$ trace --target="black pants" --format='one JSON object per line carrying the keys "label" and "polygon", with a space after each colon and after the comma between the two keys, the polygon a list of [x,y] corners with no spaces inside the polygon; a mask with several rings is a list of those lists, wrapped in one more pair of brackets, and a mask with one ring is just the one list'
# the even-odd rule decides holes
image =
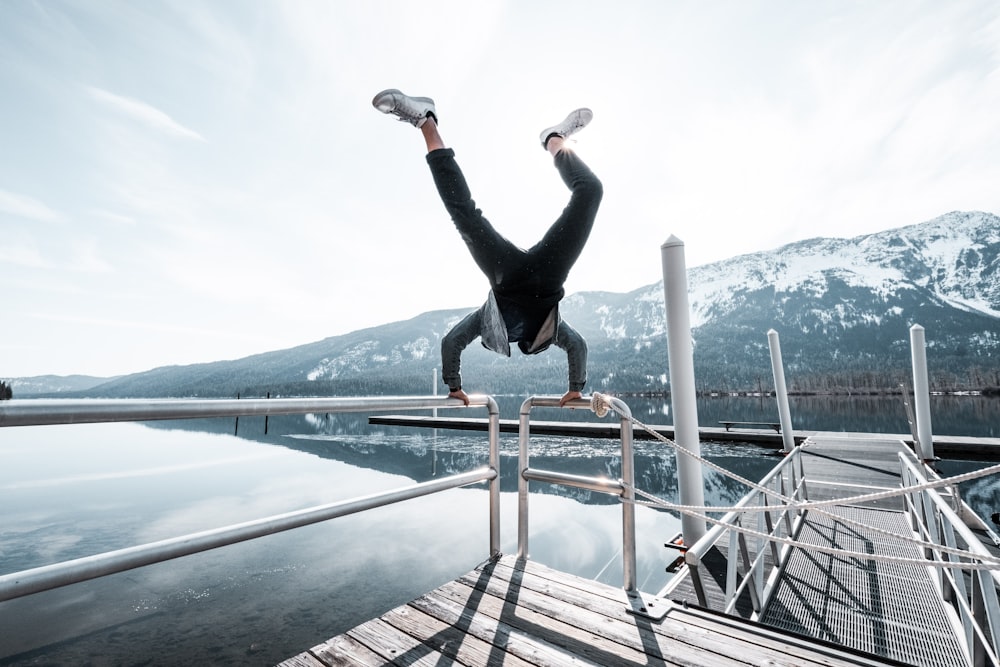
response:
{"label": "black pants", "polygon": [[526,298],[559,299],[570,270],[583,250],[593,225],[603,194],[602,183],[572,150],[562,150],[554,158],[555,167],[571,192],[570,202],[538,243],[528,250],[517,247],[497,231],[476,207],[467,184],[450,148],[434,150],[426,156],[440,196],[455,225],[470,251],[474,260],[489,280],[491,287],[498,296],[522,300]]}

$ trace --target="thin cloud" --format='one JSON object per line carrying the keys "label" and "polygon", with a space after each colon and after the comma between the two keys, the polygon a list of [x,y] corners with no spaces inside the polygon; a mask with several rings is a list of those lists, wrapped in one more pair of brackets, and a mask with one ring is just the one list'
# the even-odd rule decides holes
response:
{"label": "thin cloud", "polygon": [[19,245],[5,245],[0,247],[0,264],[10,264],[33,269],[45,269],[54,268],[50,263],[44,260],[35,248]]}
{"label": "thin cloud", "polygon": [[138,223],[134,217],[103,209],[95,209],[90,212],[95,216],[102,219],[116,224],[128,226],[134,226]]}
{"label": "thin cloud", "polygon": [[164,112],[144,102],[116,94],[94,87],[87,87],[89,94],[97,100],[123,114],[156,130],[175,137],[205,141],[204,137],[197,132],[180,124]]}
{"label": "thin cloud", "polygon": [[92,274],[113,272],[113,266],[102,257],[96,244],[92,241],[72,242],[69,251],[63,253],[53,252],[51,247],[46,246],[46,251],[44,255],[31,243],[17,242],[0,246],[0,264],[10,264],[26,268],[50,271],[67,271]]}
{"label": "thin cloud", "polygon": [[230,331],[193,327],[149,321],[130,320],[94,317],[83,317],[63,314],[42,312],[25,313],[27,317],[45,321],[84,326],[97,326],[112,329],[124,329],[150,331],[182,335],[193,335],[204,338],[216,338],[230,341],[234,339],[256,341],[252,335],[236,336]]}
{"label": "thin cloud", "polygon": [[0,189],[0,212],[6,213],[16,217],[34,220],[42,222],[57,222],[61,220],[61,215],[41,202],[30,197],[20,195]]}

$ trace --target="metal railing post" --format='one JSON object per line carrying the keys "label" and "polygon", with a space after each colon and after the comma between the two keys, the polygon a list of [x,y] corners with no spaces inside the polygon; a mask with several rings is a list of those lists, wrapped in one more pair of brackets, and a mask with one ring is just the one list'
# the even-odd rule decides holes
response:
{"label": "metal railing post", "polygon": [[919,456],[926,462],[935,458],[934,452],[929,399],[929,386],[926,357],[925,334],[924,328],[918,324],[914,324],[910,329],[911,351],[917,434],[919,442]]}
{"label": "metal railing post", "polygon": [[[684,243],[673,234],[661,247],[661,254],[666,311],[670,389],[676,444],[694,454],[700,456],[700,446],[691,332]],[[688,506],[704,506],[704,490],[701,463],[693,457],[678,456],[677,470],[680,504]],[[684,544],[693,544],[706,534],[706,521],[685,513],[682,517],[682,531]]]}
{"label": "metal railing post", "polygon": [[[637,591],[635,519],[635,501],[632,414],[627,405],[619,399],[611,397],[603,397],[620,416],[622,451],[622,479],[616,482],[600,478],[572,475],[530,468],[530,415],[532,407],[559,407],[559,399],[554,397],[529,397],[521,405],[519,423],[518,506],[518,557],[525,558],[529,557],[529,480],[535,480],[618,495],[622,500],[622,538],[623,586],[630,594]],[[585,399],[576,399],[565,406],[571,408],[591,408],[591,402]]]}
{"label": "metal railing post", "polygon": [[519,416],[519,444],[518,491],[518,558],[527,558],[529,554],[528,549],[528,542],[529,538],[528,523],[529,483],[525,473],[529,466],[529,437],[530,411],[534,399],[530,396],[521,405]]}
{"label": "metal railing post", "polygon": [[489,482],[489,528],[490,558],[497,558],[500,554],[500,474],[499,435],[500,431],[499,420],[499,407],[495,400],[490,396],[487,405],[489,413],[488,438],[488,464],[490,469],[497,473]]}
{"label": "metal railing post", "polygon": [[783,451],[787,453],[791,452],[795,445],[790,413],[780,345],[779,335],[776,330],[772,329],[767,332],[773,374],[783,445]]}
{"label": "metal railing post", "polygon": [[620,427],[622,446],[623,518],[623,571],[624,587],[626,591],[636,591],[636,568],[635,502],[635,490],[633,444],[633,435],[630,409],[621,401],[612,397],[611,401],[621,416]]}

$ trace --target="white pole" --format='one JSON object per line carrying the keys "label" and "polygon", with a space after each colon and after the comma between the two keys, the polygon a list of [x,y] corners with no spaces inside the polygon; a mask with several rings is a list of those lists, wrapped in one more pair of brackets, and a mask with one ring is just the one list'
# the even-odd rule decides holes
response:
{"label": "white pole", "polygon": [[[438,394],[437,373],[437,368],[432,368],[432,393],[435,398]],[[436,407],[432,409],[432,415],[435,419],[437,416],[437,409]]]}
{"label": "white pole", "polygon": [[[676,443],[680,447],[700,456],[700,446],[691,332],[684,243],[672,235],[661,247],[661,255],[665,298],[668,345],[668,358],[671,398]],[[700,462],[686,455],[679,455],[677,464],[680,505],[704,506],[704,489]],[[692,545],[706,534],[706,522],[686,514],[682,518],[682,534],[685,545]]]}
{"label": "white pole", "polygon": [[[436,477],[437,473],[436,467],[437,461],[437,448],[436,450],[438,430],[436,427],[432,431],[432,475]],[[438,396],[437,368],[432,368],[432,393],[434,397]],[[436,407],[432,409],[432,418],[436,419],[439,415]]]}
{"label": "white pole", "polygon": [[935,458],[934,452],[929,397],[929,385],[927,368],[925,338],[925,328],[915,323],[910,330],[911,352],[918,445],[919,449],[918,454],[925,462]]}
{"label": "white pole", "polygon": [[783,452],[790,453],[795,445],[792,429],[789,405],[778,332],[772,328],[767,334],[769,345],[781,431],[783,443]]}

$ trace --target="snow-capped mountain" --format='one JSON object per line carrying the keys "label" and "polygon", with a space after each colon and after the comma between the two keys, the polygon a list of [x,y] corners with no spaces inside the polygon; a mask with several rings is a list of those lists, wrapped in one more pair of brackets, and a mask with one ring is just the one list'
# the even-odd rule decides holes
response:
{"label": "snow-capped mountain", "polygon": [[[1000,318],[1000,219],[990,214],[953,212],[927,223],[849,239],[817,239],[791,244],[767,253],[758,253],[695,269],[691,275],[692,326],[697,327],[738,306],[739,295],[773,289],[779,300],[777,315],[782,317],[784,301],[798,292],[820,302],[828,292],[842,288],[866,290],[888,305],[890,313],[895,314],[904,291],[920,291],[956,308]],[[882,318],[878,313],[854,310],[850,303],[840,302],[833,311],[820,314],[823,319],[840,323],[857,322],[860,317],[878,325]]]}
{"label": "snow-capped mountain", "polygon": [[[915,300],[911,293],[919,294],[918,300],[933,299],[936,304],[1000,319],[1000,218],[992,214],[954,212],[925,223],[849,239],[818,238],[789,244],[771,251],[753,253],[689,269],[688,282],[692,329],[715,324],[758,302],[760,294],[769,294],[775,322],[804,324],[805,315],[841,328],[880,323],[901,313],[902,303]],[[664,335],[663,285],[661,281],[625,295],[580,292],[563,301],[563,311],[597,319],[600,334],[610,339],[633,339],[644,334],[653,337]],[[852,289],[870,294],[870,302],[885,304],[885,308],[864,306],[845,297]],[[812,311],[791,308],[804,302],[816,304]]]}
{"label": "snow-capped mountain", "polygon": [[[771,386],[766,333],[772,328],[779,331],[789,388],[800,391],[890,389],[909,378],[909,329],[915,322],[925,327],[932,384],[939,388],[1000,387],[1000,217],[985,212],[953,212],[924,223],[849,239],[812,239],[689,269],[688,276],[697,380],[704,389],[743,390]],[[440,338],[467,310],[427,312],[415,318],[239,360],[159,369],[120,378],[87,391],[87,395],[126,396],[207,395],[427,393],[439,361]],[[663,285],[659,282],[628,293],[586,292],[570,295],[562,303],[562,315],[589,340],[590,388],[622,392],[666,389],[667,371]],[[494,393],[559,392],[565,389],[566,358],[557,349],[529,359],[517,353],[510,360],[487,352],[474,343],[462,358],[467,386]]]}
{"label": "snow-capped mountain", "polygon": [[[766,334],[772,327],[780,333],[785,364],[804,375],[882,374],[883,388],[905,379],[909,357],[909,327],[916,323],[925,326],[932,367],[939,372],[939,381],[951,384],[970,379],[944,376],[975,373],[972,383],[1000,384],[996,376],[1000,337],[1000,218],[991,214],[953,212],[925,223],[849,239],[812,239],[689,269],[688,282],[697,374],[718,388],[752,388],[756,377],[769,375]],[[639,289],[622,299],[592,298],[583,293],[565,300],[566,319],[595,326],[584,331],[589,338],[606,337],[623,361],[629,350],[652,350],[664,337],[665,322],[662,282]],[[864,384],[874,387],[880,379],[866,376]]]}

